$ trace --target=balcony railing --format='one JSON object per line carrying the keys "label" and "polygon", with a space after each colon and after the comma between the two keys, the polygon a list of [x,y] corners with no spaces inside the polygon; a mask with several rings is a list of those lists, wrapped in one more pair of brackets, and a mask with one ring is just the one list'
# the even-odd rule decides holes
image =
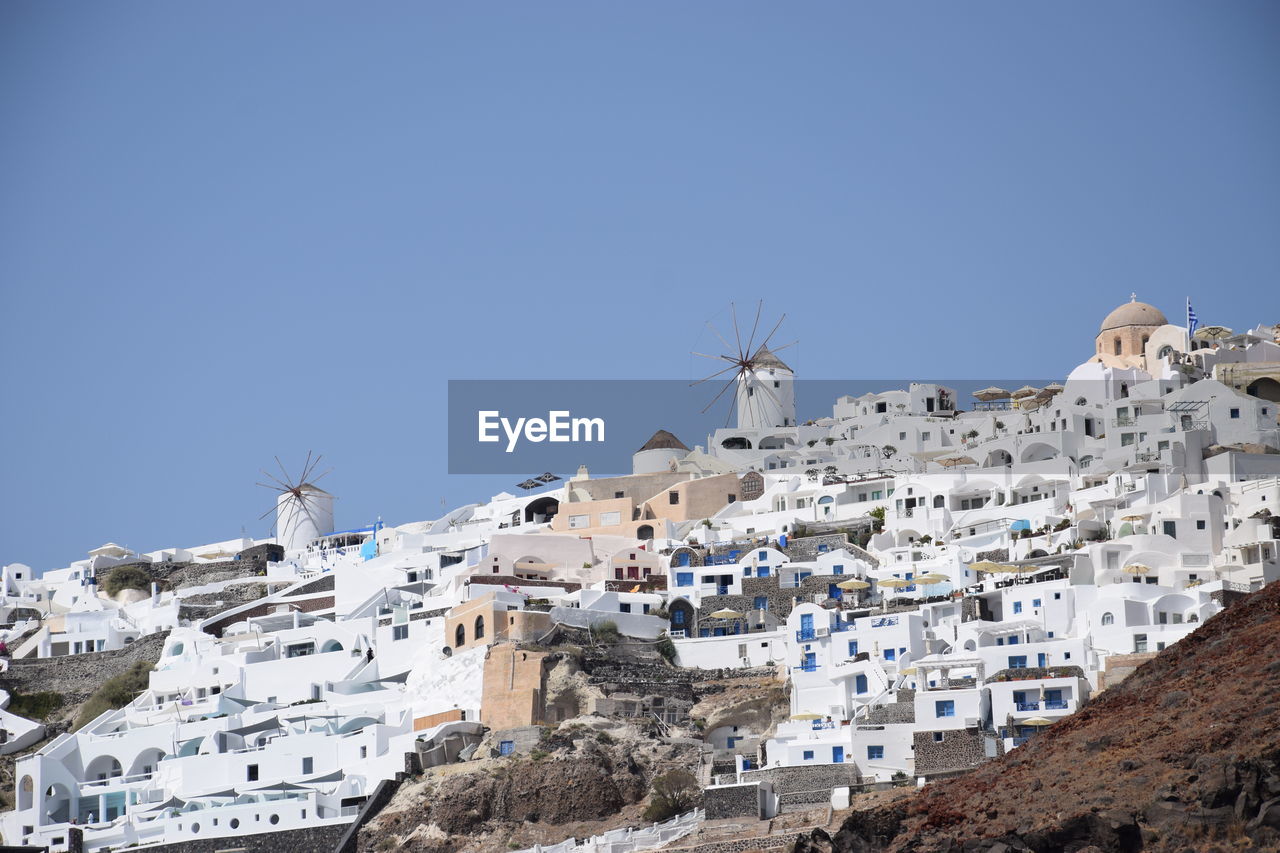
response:
{"label": "balcony railing", "polygon": [[1021,702],[1016,704],[1018,712],[1036,711],[1040,710],[1040,702]]}
{"label": "balcony railing", "polygon": [[1065,700],[1047,700],[1044,704],[1046,710],[1068,710],[1068,702]]}
{"label": "balcony railing", "polygon": [[796,631],[796,640],[799,642],[816,640],[816,629],[808,628],[806,629],[800,629]]}
{"label": "balcony railing", "polygon": [[820,667],[819,663],[811,661],[805,661],[798,668],[804,672],[816,672]]}

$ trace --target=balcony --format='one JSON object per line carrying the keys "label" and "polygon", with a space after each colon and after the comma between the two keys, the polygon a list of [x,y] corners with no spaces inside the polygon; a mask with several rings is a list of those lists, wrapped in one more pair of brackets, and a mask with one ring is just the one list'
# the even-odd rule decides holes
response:
{"label": "balcony", "polygon": [[1046,710],[1068,710],[1069,704],[1066,700],[1053,700],[1051,701],[1045,701],[1044,706]]}
{"label": "balcony", "polygon": [[812,628],[805,629],[800,629],[795,632],[797,642],[812,641],[816,639],[816,630]]}
{"label": "balcony", "polygon": [[1017,711],[1022,712],[1036,711],[1040,710],[1040,702],[1021,702],[1023,703],[1016,703]]}
{"label": "balcony", "polygon": [[820,666],[817,662],[811,661],[805,661],[797,668],[803,672],[815,672],[819,670]]}

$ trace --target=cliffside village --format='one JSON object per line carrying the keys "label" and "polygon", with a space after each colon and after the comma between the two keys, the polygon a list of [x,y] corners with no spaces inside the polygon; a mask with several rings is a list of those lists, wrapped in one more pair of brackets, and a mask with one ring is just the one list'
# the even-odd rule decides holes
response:
{"label": "cliffside village", "polygon": [[[500,494],[425,522],[337,530],[332,496],[305,480],[280,493],[277,536],[138,554],[111,543],[58,570],[6,565],[0,578],[6,685],[51,657],[103,668],[152,642],[161,646],[146,688],[130,702],[51,738],[42,722],[0,709],[0,753],[17,754],[11,810],[0,816],[4,843],[92,851],[351,824],[383,780],[475,757],[528,753],[543,727],[590,714],[640,718],[698,733],[706,743],[701,779],[707,816],[770,816],[798,801],[840,803],[876,784],[917,784],[964,772],[1031,739],[1244,594],[1280,577],[1280,327],[1262,325],[1246,332],[1170,324],[1160,309],[1132,299],[1105,316],[1087,359],[1057,384],[972,392],[926,383],[834,400],[829,417],[797,422],[791,368],[767,348],[754,352],[736,402],[736,422],[692,449],[664,429],[635,452],[630,476],[543,478],[521,495]],[[699,730],[685,702],[642,674],[587,692],[553,684],[555,636],[582,642],[653,645],[681,669],[744,669],[789,689],[789,719],[767,730],[731,725]],[[154,582],[106,593],[114,569],[144,567]]]}

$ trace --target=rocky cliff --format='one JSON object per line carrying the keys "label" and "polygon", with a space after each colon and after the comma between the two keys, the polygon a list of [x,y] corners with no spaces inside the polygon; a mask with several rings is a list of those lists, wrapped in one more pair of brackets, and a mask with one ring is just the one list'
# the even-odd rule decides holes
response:
{"label": "rocky cliff", "polygon": [[1280,850],[1280,583],[1274,583],[1210,619],[1189,637],[1162,652],[1120,685],[1105,692],[1082,711],[1054,725],[1023,746],[965,776],[929,785],[914,796],[887,806],[854,812],[833,837],[820,832],[798,839],[797,853],[895,851],[1102,851]]}

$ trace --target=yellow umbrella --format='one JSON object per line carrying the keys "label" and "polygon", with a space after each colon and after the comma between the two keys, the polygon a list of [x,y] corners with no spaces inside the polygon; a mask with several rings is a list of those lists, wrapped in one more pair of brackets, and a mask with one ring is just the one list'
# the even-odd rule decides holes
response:
{"label": "yellow umbrella", "polygon": [[809,721],[821,719],[823,715],[809,712],[803,712],[801,713],[793,714],[790,719],[797,721]]}
{"label": "yellow umbrella", "polygon": [[1053,721],[1043,717],[1033,717],[1023,720],[1019,720],[1018,725],[1028,725],[1037,727],[1042,727],[1052,725]]}
{"label": "yellow umbrella", "polygon": [[898,578],[890,578],[877,581],[878,585],[882,587],[893,589],[911,586],[913,582]]}
{"label": "yellow umbrella", "polygon": [[917,668],[914,666],[910,666],[905,668],[900,671],[900,674],[909,676],[917,674]]}
{"label": "yellow umbrella", "polygon": [[968,568],[978,572],[984,572],[989,573],[1001,570],[1001,565],[991,561],[980,561],[968,565]]}
{"label": "yellow umbrella", "polygon": [[710,618],[742,618],[742,614],[731,609],[724,608],[710,614]]}
{"label": "yellow umbrella", "polygon": [[1124,573],[1134,575],[1146,575],[1152,571],[1151,567],[1141,564],[1134,563],[1125,566],[1122,570]]}
{"label": "yellow umbrella", "polygon": [[930,573],[916,578],[917,582],[927,585],[932,585],[950,580],[951,579],[947,576],[934,573]]}
{"label": "yellow umbrella", "polygon": [[843,590],[860,590],[869,588],[870,584],[865,581],[857,579],[848,579],[837,584],[837,587]]}

